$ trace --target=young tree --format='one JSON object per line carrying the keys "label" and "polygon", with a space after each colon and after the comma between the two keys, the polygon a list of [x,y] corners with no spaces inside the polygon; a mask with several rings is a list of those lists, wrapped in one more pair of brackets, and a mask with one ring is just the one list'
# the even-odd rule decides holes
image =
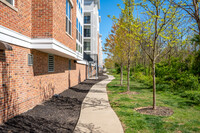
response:
{"label": "young tree", "polygon": [[[145,13],[148,17],[147,21],[143,23],[142,22],[143,27],[141,30],[141,35],[138,35],[138,40],[141,45],[141,47],[143,50],[148,56],[151,61],[152,67],[153,87],[153,109],[156,109],[156,75],[155,71],[156,69],[155,67],[157,59],[160,55],[161,53],[167,51],[163,49],[165,49],[167,45],[168,40],[172,40],[174,42],[170,44],[169,45],[173,46],[177,40],[172,39],[174,38],[178,38],[173,36],[179,36],[180,32],[176,25],[173,23],[176,19],[178,15],[178,11],[177,10],[171,3],[166,1],[167,0],[143,0],[143,2],[139,3],[143,8],[145,11]],[[172,36],[172,32],[176,32],[176,34]],[[149,51],[146,50],[145,47],[149,47]],[[146,45],[144,48],[144,44]]]}
{"label": "young tree", "polygon": [[120,64],[121,69],[120,76],[121,74],[120,79],[120,84],[122,87],[123,83],[123,69],[125,57],[125,55],[123,51],[123,32],[122,34],[120,30],[118,30],[120,21],[120,19],[117,23],[116,21],[112,27],[111,33],[107,39],[106,40],[105,47],[104,51],[106,52],[108,56],[112,56],[116,63]]}
{"label": "young tree", "polygon": [[119,27],[118,32],[123,33],[123,35],[124,35],[122,39],[124,43],[123,44],[123,49],[126,56],[127,62],[127,91],[130,91],[130,70],[131,60],[134,56],[135,52],[137,48],[137,43],[135,39],[135,35],[138,31],[138,29],[139,29],[137,20],[135,20],[133,16],[134,8],[135,5],[134,0],[124,0],[125,9],[121,8],[121,19]]}

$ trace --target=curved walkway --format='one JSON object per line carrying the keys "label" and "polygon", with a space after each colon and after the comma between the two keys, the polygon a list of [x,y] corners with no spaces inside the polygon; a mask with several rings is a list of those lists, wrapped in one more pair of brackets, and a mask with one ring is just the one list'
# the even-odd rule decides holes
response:
{"label": "curved walkway", "polygon": [[109,78],[102,81],[96,84],[92,87],[90,91],[87,95],[83,102],[80,116],[79,120],[75,129],[74,133],[123,133],[123,129],[121,124],[117,116],[111,107],[109,103],[106,88],[107,84],[111,82],[114,78],[113,76],[108,75]]}

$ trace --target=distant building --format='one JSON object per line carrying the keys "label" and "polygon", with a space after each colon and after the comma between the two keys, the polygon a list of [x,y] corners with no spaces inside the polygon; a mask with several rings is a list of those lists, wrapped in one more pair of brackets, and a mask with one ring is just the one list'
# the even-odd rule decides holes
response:
{"label": "distant building", "polygon": [[102,70],[103,70],[103,54],[102,41],[102,35],[100,33],[99,38],[99,69]]}
{"label": "distant building", "polygon": [[101,38],[100,31],[99,32],[100,26],[101,18],[99,15],[100,4],[100,0],[85,0],[84,3],[84,59],[88,61],[89,62],[89,66],[97,66],[96,69],[98,69],[98,67],[102,67],[102,50],[100,38]]}

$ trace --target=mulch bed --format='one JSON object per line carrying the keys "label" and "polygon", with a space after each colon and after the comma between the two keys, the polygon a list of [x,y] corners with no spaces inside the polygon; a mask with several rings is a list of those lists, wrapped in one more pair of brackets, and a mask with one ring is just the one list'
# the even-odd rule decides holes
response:
{"label": "mulch bed", "polygon": [[3,133],[72,133],[74,130],[79,118],[81,109],[81,106],[84,99],[93,85],[107,78],[107,76],[103,76],[102,73],[98,80],[87,80],[83,82],[78,85],[71,88],[58,95],[54,96],[49,100],[45,102],[41,105],[37,105],[36,107],[31,110],[27,112],[17,116],[7,121],[7,122],[0,126],[0,132]]}
{"label": "mulch bed", "polygon": [[162,107],[156,106],[158,107],[154,110],[153,111],[153,107],[144,107],[136,108],[135,110],[140,113],[143,114],[149,115],[164,116],[169,116],[173,115],[174,111],[173,113],[173,110],[167,107]]}
{"label": "mulch bed", "polygon": [[118,94],[125,95],[125,94],[132,95],[136,95],[141,94],[139,92],[127,91],[128,92],[123,92]]}

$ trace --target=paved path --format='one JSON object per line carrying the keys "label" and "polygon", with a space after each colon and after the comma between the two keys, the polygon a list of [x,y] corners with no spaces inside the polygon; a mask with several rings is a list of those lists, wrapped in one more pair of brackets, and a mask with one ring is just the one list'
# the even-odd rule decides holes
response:
{"label": "paved path", "polygon": [[93,86],[88,94],[84,100],[82,106],[82,108],[79,120],[74,132],[75,133],[123,133],[123,129],[121,124],[117,116],[111,107],[108,101],[108,98],[106,89],[106,85],[114,79],[114,77],[113,76],[109,76],[109,78],[100,82]]}

